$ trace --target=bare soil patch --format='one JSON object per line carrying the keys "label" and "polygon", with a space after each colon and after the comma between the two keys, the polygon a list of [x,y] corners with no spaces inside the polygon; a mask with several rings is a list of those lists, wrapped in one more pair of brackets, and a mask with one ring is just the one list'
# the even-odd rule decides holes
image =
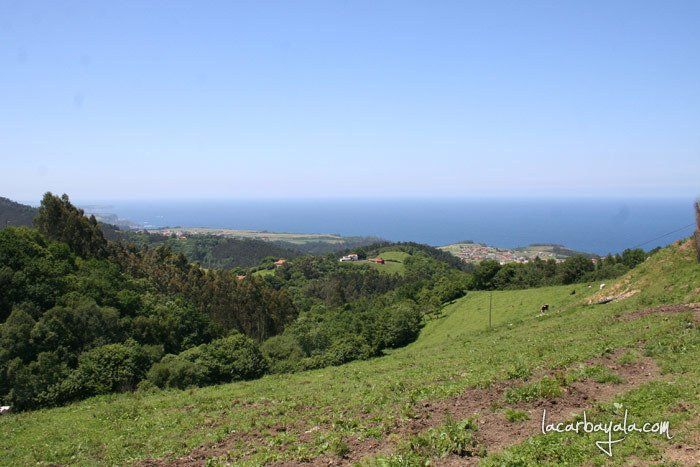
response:
{"label": "bare soil patch", "polygon": [[654,314],[669,314],[687,312],[689,311],[693,313],[695,321],[700,322],[700,303],[691,303],[685,304],[667,305],[643,309],[622,315],[619,319],[623,321],[630,321],[648,316]]}
{"label": "bare soil patch", "polygon": [[[659,368],[651,358],[643,357],[633,364],[622,365],[617,362],[623,351],[619,351],[608,355],[587,361],[586,365],[604,365],[624,380],[621,384],[600,383],[590,380],[575,382],[563,388],[564,393],[557,398],[540,400],[529,403],[505,404],[504,397],[506,390],[519,385],[523,381],[507,381],[494,384],[488,388],[470,388],[457,397],[431,402],[425,401],[417,408],[415,418],[399,422],[383,440],[346,440],[350,451],[344,458],[324,456],[307,463],[293,462],[281,464],[286,466],[299,465],[350,465],[368,457],[391,453],[396,446],[394,440],[407,438],[442,424],[449,418],[456,420],[475,418],[478,427],[477,440],[490,454],[539,433],[543,410],[547,410],[547,420],[565,421],[598,403],[609,401],[615,396],[659,377]],[[528,414],[530,420],[518,422],[509,422],[502,411],[505,407],[521,410]],[[453,456],[436,460],[438,465],[469,465],[477,462],[479,458],[463,458]],[[534,380],[545,375],[538,375]]]}

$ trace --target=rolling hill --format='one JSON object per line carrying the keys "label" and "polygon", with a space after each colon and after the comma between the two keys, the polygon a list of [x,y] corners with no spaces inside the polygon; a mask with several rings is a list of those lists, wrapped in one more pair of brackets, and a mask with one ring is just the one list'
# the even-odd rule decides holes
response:
{"label": "rolling hill", "polygon": [[31,226],[38,210],[31,206],[18,203],[4,197],[0,197],[0,229],[9,226]]}
{"label": "rolling hill", "polygon": [[[612,286],[640,291],[628,298],[603,305],[586,304],[600,290],[585,284],[493,293],[491,327],[488,319],[489,292],[474,292],[443,309],[442,316],[427,323],[416,343],[371,360],[293,374],[266,376],[259,380],[183,391],[175,390],[102,396],[64,407],[0,417],[0,432],[4,441],[2,465],[45,463],[74,464],[163,464],[200,465],[208,458],[216,462],[252,465],[276,461],[389,465],[415,465],[430,458],[442,463],[478,460],[489,466],[510,463],[576,463],[686,461],[698,455],[698,410],[700,403],[699,332],[700,270],[689,242],[665,248]],[[633,433],[614,447],[614,458],[609,458],[594,445],[600,434],[540,434],[539,420],[545,407],[553,420],[572,420],[585,409],[593,420],[620,418],[623,407],[632,421],[669,420],[674,439],[672,443],[663,437]],[[541,303],[548,303],[551,311],[543,316],[538,313]]]}

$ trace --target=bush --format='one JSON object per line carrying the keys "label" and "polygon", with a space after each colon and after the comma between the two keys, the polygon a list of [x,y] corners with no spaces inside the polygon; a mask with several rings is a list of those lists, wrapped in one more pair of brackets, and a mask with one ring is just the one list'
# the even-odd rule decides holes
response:
{"label": "bush", "polygon": [[160,356],[155,352],[149,352],[141,346],[131,343],[130,345],[120,344],[110,344],[95,348],[81,354],[78,367],[71,378],[76,386],[77,391],[85,395],[104,394],[112,392],[121,392],[134,390],[139,381],[143,379],[152,362]]}
{"label": "bush", "polygon": [[379,322],[380,330],[380,339],[383,347],[388,348],[395,348],[404,346],[416,339],[420,331],[421,323],[421,314],[415,307],[408,303],[403,303],[388,310],[384,314],[384,318]]}
{"label": "bush", "polygon": [[52,352],[41,352],[35,360],[25,365],[19,358],[9,361],[6,368],[7,384],[9,390],[3,401],[17,409],[22,410],[62,404],[71,399],[70,390],[64,386],[65,381],[71,371],[65,362],[65,355],[59,351]]}
{"label": "bush", "polygon": [[225,382],[258,378],[266,372],[267,368],[265,360],[257,344],[251,339],[239,333],[235,333],[229,336],[195,348],[193,352],[185,351],[182,356],[189,359],[188,355],[194,356],[193,361],[205,367],[209,378],[212,383]]}
{"label": "bush", "polygon": [[363,337],[356,335],[347,335],[332,343],[329,349],[324,353],[324,359],[328,365],[340,365],[355,360],[361,360],[370,358],[374,353],[371,347]]}
{"label": "bush", "polygon": [[282,334],[270,338],[261,344],[261,351],[266,359],[271,371],[277,373],[292,371],[297,366],[298,362],[305,357],[303,350],[297,341],[293,336],[286,334]]}
{"label": "bush", "polygon": [[215,340],[208,344],[204,344],[185,351],[178,355],[167,355],[163,360],[152,367],[148,374],[148,380],[159,387],[168,387],[185,388],[191,386],[203,386],[212,384],[257,378],[263,375],[267,369],[266,361],[255,342],[241,334],[236,333],[224,338]]}
{"label": "bush", "polygon": [[206,372],[203,366],[199,365],[173,354],[168,354],[159,362],[152,366],[147,375],[148,380],[160,388],[175,388],[184,389],[193,386],[202,386],[207,384]]}

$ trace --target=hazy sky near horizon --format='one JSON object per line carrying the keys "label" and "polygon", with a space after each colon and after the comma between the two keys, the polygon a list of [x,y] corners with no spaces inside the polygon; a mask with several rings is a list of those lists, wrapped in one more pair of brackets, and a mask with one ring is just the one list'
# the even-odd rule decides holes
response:
{"label": "hazy sky near horizon", "polygon": [[36,201],[44,191],[65,192],[78,199],[175,198],[505,196],[697,196],[700,191],[700,1],[467,2],[353,1],[193,1],[45,2],[0,0],[0,196]]}

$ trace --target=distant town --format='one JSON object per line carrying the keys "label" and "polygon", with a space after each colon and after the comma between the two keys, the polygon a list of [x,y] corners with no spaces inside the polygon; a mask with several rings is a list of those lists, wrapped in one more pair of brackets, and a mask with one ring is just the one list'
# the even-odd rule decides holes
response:
{"label": "distant town", "polygon": [[438,248],[453,254],[468,263],[476,263],[486,260],[493,260],[503,264],[515,262],[520,263],[526,263],[533,260],[537,257],[543,260],[553,260],[560,262],[571,256],[578,254],[582,254],[588,257],[594,257],[592,255],[575,251],[559,245],[549,244],[539,244],[511,249],[507,248],[498,248],[484,244],[467,241],[444,246]]}

